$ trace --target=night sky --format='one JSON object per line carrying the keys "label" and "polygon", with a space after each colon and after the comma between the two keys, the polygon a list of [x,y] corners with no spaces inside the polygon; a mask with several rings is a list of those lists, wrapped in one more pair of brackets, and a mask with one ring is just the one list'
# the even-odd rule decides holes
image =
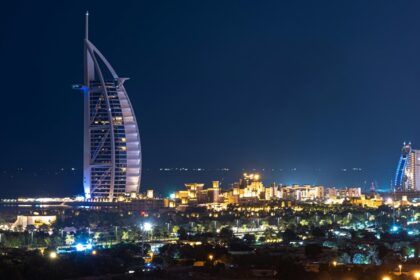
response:
{"label": "night sky", "polygon": [[[83,25],[85,10],[90,12],[90,39],[110,61],[119,75],[132,78],[125,84],[140,126],[143,151],[143,168],[153,171],[144,174],[143,185],[165,190],[173,183],[163,180],[159,172],[151,172],[162,167],[217,168],[229,167],[239,172],[229,175],[237,179],[242,169],[296,169],[305,171],[269,176],[265,178],[284,182],[344,185],[337,170],[356,167],[362,169],[361,175],[346,177],[346,184],[376,181],[381,186],[389,186],[395,170],[402,142],[411,140],[414,147],[420,148],[420,1],[215,1],[77,1],[68,1],[10,1],[3,3],[0,13],[0,73],[2,80],[0,116],[2,120],[0,170],[0,196],[35,194],[59,195],[81,193],[83,99],[80,93],[71,89],[72,84],[81,82],[83,78]],[[77,170],[71,175],[41,176],[42,170],[68,170],[72,167]],[[16,175],[17,167],[25,170]],[[189,181],[187,173],[182,180]]]}

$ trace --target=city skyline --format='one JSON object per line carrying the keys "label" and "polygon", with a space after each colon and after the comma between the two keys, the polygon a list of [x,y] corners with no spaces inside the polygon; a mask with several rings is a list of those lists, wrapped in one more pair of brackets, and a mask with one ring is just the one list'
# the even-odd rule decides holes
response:
{"label": "city skyline", "polygon": [[420,1],[358,0],[347,2],[213,0],[97,1],[40,1],[19,0],[5,3],[0,11],[0,74],[3,78],[0,117],[2,124],[0,168],[0,279],[174,279],[367,280],[420,280],[420,132],[418,128],[420,95]]}
{"label": "city skyline", "polygon": [[[420,144],[420,134],[415,128],[415,105],[418,98],[418,67],[420,42],[413,35],[420,23],[413,12],[418,4],[404,5],[385,3],[379,11],[375,5],[357,1],[347,6],[337,3],[314,12],[312,4],[299,5],[268,2],[255,8],[252,3],[185,4],[131,3],[118,11],[76,1],[70,5],[43,4],[35,5],[23,2],[12,3],[2,19],[9,28],[2,31],[1,53],[4,64],[2,75],[8,79],[3,91],[17,94],[4,94],[5,104],[16,104],[24,97],[19,115],[13,106],[7,106],[0,114],[6,122],[4,128],[12,137],[2,137],[2,146],[7,147],[0,163],[2,169],[23,168],[27,169],[73,167],[80,171],[83,164],[82,151],[82,101],[69,85],[80,80],[82,54],[74,50],[80,49],[80,35],[83,29],[79,15],[90,9],[95,15],[93,36],[109,59],[133,79],[127,87],[135,111],[140,114],[144,151],[145,166],[152,169],[162,166],[242,167],[246,169],[281,166],[285,168],[333,170],[348,167],[359,167],[370,172],[364,176],[367,182],[377,181],[380,186],[388,186],[394,174],[400,144],[405,140]],[[1,183],[22,193],[39,185],[33,178],[28,178],[19,186]],[[72,181],[59,186],[69,190],[82,189]],[[26,65],[25,83],[21,83],[20,65]],[[144,178],[146,186],[154,186],[154,177]],[[57,187],[52,184],[45,189],[52,193]],[[107,21],[111,15],[120,20]],[[377,15],[373,20],[369,13]],[[48,47],[51,40],[54,47]]]}

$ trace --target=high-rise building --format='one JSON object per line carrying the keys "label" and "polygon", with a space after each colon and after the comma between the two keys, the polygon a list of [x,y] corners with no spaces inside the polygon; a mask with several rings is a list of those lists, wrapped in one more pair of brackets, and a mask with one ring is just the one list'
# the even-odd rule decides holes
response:
{"label": "high-rise building", "polygon": [[404,143],[400,159],[398,163],[397,169],[395,177],[394,184],[395,190],[400,191],[420,191],[420,150],[415,150],[411,148],[411,143]]}
{"label": "high-rise building", "polygon": [[84,98],[84,160],[83,181],[85,197],[89,199],[95,199],[102,198],[110,200],[125,193],[139,192],[142,165],[140,138],[136,117],[124,86],[124,82],[129,78],[119,77],[111,65],[98,49],[93,45],[88,36],[88,13],[86,13],[86,20],[84,46],[84,85],[77,87],[83,90]]}

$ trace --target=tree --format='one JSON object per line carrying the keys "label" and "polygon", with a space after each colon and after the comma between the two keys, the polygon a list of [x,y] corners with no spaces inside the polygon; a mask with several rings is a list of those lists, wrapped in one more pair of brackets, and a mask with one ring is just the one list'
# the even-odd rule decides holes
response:
{"label": "tree", "polygon": [[370,263],[368,258],[362,253],[356,253],[353,257],[353,263],[356,264],[368,264]]}
{"label": "tree", "polygon": [[162,233],[160,228],[157,226],[153,228],[153,235],[155,238],[159,238],[162,237]]}
{"label": "tree", "polygon": [[326,231],[322,228],[318,227],[314,227],[313,229],[312,227],[311,233],[314,237],[321,238],[325,237],[326,233]]}
{"label": "tree", "polygon": [[177,233],[180,240],[185,240],[187,239],[187,235],[186,230],[182,227],[180,227]]}
{"label": "tree", "polygon": [[251,245],[255,243],[256,239],[255,235],[247,233],[247,234],[244,235],[243,240],[246,244]]}
{"label": "tree", "polygon": [[291,241],[299,240],[299,238],[296,233],[293,230],[287,229],[283,232],[282,236],[283,242],[288,243]]}
{"label": "tree", "polygon": [[228,241],[232,239],[234,235],[232,230],[228,227],[223,227],[220,231],[219,235],[221,239],[226,240],[224,241]]}
{"label": "tree", "polygon": [[264,232],[264,236],[265,240],[270,239],[274,236],[275,236],[275,234],[274,230],[270,227],[268,227]]}
{"label": "tree", "polygon": [[387,247],[383,245],[379,245],[377,249],[378,254],[378,258],[382,261],[383,261],[385,257],[390,251],[391,250],[387,248]]}
{"label": "tree", "polygon": [[314,259],[318,257],[322,252],[322,247],[318,244],[307,244],[305,247],[305,256],[310,259]]}

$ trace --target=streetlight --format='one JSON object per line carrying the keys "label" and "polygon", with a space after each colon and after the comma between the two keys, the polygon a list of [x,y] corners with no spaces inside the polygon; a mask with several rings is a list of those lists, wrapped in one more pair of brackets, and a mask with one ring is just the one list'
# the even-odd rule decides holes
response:
{"label": "streetlight", "polygon": [[51,253],[50,251],[49,258],[52,259],[56,259],[57,257],[57,253],[53,251]]}
{"label": "streetlight", "polygon": [[335,268],[337,265],[337,261],[334,260],[332,263],[332,264]]}
{"label": "streetlight", "polygon": [[211,262],[213,260],[214,256],[211,254],[209,254],[208,258]]}
{"label": "streetlight", "polygon": [[403,274],[402,273],[402,264],[400,264],[398,265],[399,271],[399,275]]}
{"label": "streetlight", "polygon": [[153,227],[153,225],[151,223],[147,222],[146,221],[143,225],[143,230],[146,231],[151,231]]}
{"label": "streetlight", "polygon": [[147,222],[143,223],[141,230],[142,228],[142,235],[141,233],[142,239],[142,254],[144,254],[144,233],[147,232],[147,233],[151,231],[152,231],[153,227],[153,226],[150,222]]}
{"label": "streetlight", "polygon": [[420,278],[420,272],[415,272],[414,276],[416,277],[416,280],[419,280]]}
{"label": "streetlight", "polygon": [[388,276],[385,276],[381,279],[384,280],[390,280],[392,279]]}

